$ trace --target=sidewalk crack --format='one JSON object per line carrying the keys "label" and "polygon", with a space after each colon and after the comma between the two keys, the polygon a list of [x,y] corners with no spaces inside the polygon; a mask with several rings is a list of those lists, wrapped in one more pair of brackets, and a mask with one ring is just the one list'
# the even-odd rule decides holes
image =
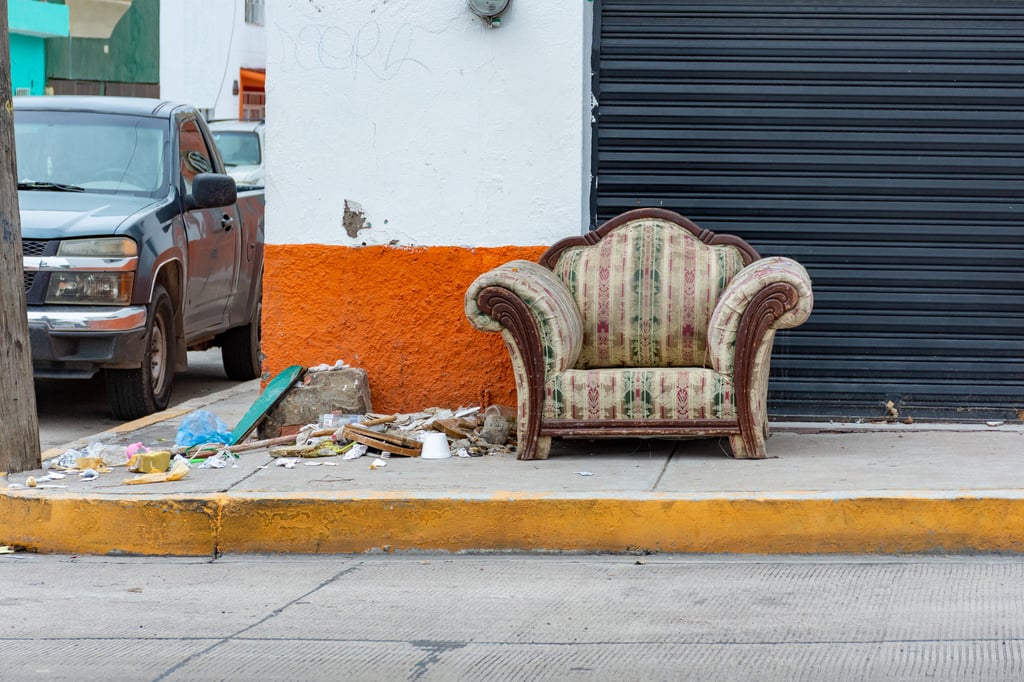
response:
{"label": "sidewalk crack", "polygon": [[233,483],[225,490],[222,492],[229,493],[236,487],[254,476],[262,470],[260,468],[256,468],[256,469],[249,473]]}
{"label": "sidewalk crack", "polygon": [[652,492],[656,492],[668,468],[680,446],[680,441],[676,441],[671,452],[669,454],[654,484],[651,489]]}

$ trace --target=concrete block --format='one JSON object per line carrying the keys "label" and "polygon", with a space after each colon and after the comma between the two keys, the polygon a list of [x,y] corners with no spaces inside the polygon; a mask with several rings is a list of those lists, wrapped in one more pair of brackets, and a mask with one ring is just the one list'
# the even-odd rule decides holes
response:
{"label": "concrete block", "polygon": [[273,438],[281,435],[283,427],[317,422],[321,415],[330,412],[341,412],[351,414],[364,414],[372,411],[371,399],[367,372],[360,368],[344,368],[332,370],[308,373],[303,381],[296,384],[267,415],[259,428],[259,438]]}

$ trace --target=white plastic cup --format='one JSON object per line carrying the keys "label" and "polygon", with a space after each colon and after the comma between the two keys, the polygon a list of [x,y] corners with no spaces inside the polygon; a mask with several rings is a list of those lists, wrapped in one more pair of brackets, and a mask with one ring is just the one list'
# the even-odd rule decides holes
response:
{"label": "white plastic cup", "polygon": [[439,432],[426,432],[421,435],[422,444],[421,458],[428,459],[441,459],[451,457],[447,436],[443,433]]}

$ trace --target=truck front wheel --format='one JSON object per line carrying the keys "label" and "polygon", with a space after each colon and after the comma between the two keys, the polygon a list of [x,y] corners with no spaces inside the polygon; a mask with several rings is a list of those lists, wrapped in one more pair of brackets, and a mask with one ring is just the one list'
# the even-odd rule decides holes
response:
{"label": "truck front wheel", "polygon": [[106,391],[112,414],[119,419],[135,419],[167,408],[170,398],[175,367],[175,330],[173,310],[170,297],[162,286],[156,285],[150,307],[145,338],[145,352],[142,367],[138,369],[105,369]]}

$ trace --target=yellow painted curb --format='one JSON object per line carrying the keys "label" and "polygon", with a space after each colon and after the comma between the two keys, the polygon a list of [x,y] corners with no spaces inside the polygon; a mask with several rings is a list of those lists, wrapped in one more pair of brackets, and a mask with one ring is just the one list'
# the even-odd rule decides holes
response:
{"label": "yellow painted curb", "polygon": [[159,556],[183,556],[214,555],[216,547],[219,502],[215,499],[162,497],[120,497],[88,498],[66,495],[43,495],[27,492],[22,494],[0,494],[0,518],[7,520],[0,530],[0,543],[42,553],[86,554],[99,555],[121,554]]}
{"label": "yellow painted curb", "polygon": [[180,408],[170,409],[148,415],[129,422],[124,423],[109,429],[103,433],[120,433],[136,431],[148,426],[188,414],[195,409],[191,407],[178,407]]}
{"label": "yellow painted curb", "polygon": [[997,551],[1024,551],[1024,500],[995,498],[931,499],[886,498],[826,500],[814,499],[606,499],[510,498],[470,499],[407,499],[269,498],[230,496],[224,503],[218,547],[223,553],[357,553],[378,550],[408,551],[523,550],[607,552],[646,551],[697,553],[865,553]]}
{"label": "yellow painted curb", "polygon": [[572,499],[552,497],[422,498],[389,495],[337,496],[222,494],[152,498],[142,496],[90,498],[42,495],[21,491],[0,495],[0,517],[8,521],[0,530],[0,543],[47,553],[208,556],[220,553],[359,553],[375,551],[462,551],[485,550],[534,551],[801,554],[816,553],[1024,552],[1024,497],[876,497],[829,499],[786,497],[763,499]]}
{"label": "yellow painted curb", "polygon": [[767,499],[571,499],[553,497],[429,499],[379,495],[310,497],[297,495],[117,496],[91,498],[19,492],[0,495],[0,544],[54,553],[210,556],[219,553],[356,553],[378,551],[468,551],[479,550],[617,552],[632,551],[763,554],[965,552],[1024,552],[1024,499],[991,497],[919,498],[897,497],[822,499],[788,497]]}

